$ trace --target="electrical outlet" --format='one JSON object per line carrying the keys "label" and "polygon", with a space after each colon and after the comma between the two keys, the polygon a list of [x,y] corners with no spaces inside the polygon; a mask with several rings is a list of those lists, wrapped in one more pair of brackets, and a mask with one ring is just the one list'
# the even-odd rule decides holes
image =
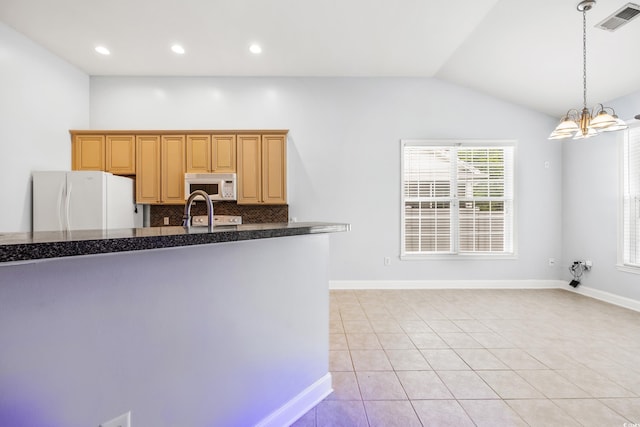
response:
{"label": "electrical outlet", "polygon": [[384,257],[384,264],[385,266],[389,266],[391,263],[390,257]]}
{"label": "electrical outlet", "polygon": [[548,261],[548,265],[551,266],[555,266],[555,258],[549,258]]}
{"label": "electrical outlet", "polygon": [[164,225],[169,225],[170,223],[170,218],[168,217],[164,217]]}
{"label": "electrical outlet", "polygon": [[100,427],[131,427],[131,413],[130,411],[117,417],[104,423],[100,424]]}

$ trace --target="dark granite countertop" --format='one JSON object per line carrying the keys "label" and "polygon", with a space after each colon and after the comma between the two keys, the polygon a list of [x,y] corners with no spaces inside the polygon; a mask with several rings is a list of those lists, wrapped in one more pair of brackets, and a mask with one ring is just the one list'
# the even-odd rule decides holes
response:
{"label": "dark granite countertop", "polygon": [[248,224],[216,227],[210,233],[207,227],[194,227],[187,229],[180,227],[154,227],[127,229],[41,232],[0,234],[0,263],[28,261],[63,257],[165,248],[247,240],[293,236],[310,234],[349,231],[349,224],[314,222],[299,223]]}

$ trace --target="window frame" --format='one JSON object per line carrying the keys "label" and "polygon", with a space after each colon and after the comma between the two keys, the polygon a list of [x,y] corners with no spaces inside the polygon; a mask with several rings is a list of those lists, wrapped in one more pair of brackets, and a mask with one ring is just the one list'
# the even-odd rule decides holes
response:
{"label": "window frame", "polygon": [[[627,129],[620,133],[619,144],[619,198],[618,209],[619,213],[618,218],[618,253],[616,266],[618,270],[638,274],[640,274],[640,255],[637,255],[638,259],[636,263],[629,262],[625,257],[627,249],[625,245],[627,232],[625,217],[626,181],[627,183],[626,166],[626,152],[629,141],[629,132],[633,131],[638,133],[637,137],[638,151],[636,155],[640,155],[640,123],[632,123]],[[633,226],[636,231],[640,227],[640,219],[636,219],[635,223]],[[640,173],[640,164],[637,164],[638,169],[637,172]],[[636,199],[636,205],[640,203],[640,199]],[[640,198],[640,191],[638,191],[639,196],[635,196]]]}
{"label": "window frame", "polygon": [[[517,162],[517,140],[501,140],[493,139],[481,140],[457,139],[453,140],[441,139],[401,139],[400,144],[400,158],[401,162],[399,183],[400,191],[400,260],[444,260],[485,259],[489,260],[508,259],[517,259],[518,255],[517,222],[516,168]],[[408,146],[458,147],[477,148],[493,148],[512,147],[512,174],[510,184],[512,188],[511,209],[511,251],[507,252],[448,252],[420,253],[406,252],[406,224],[404,183],[405,163],[405,149]],[[452,231],[457,239],[460,227],[457,210],[451,213],[451,220],[456,220],[455,231],[452,223]],[[456,201],[460,201],[462,197],[455,197]]]}

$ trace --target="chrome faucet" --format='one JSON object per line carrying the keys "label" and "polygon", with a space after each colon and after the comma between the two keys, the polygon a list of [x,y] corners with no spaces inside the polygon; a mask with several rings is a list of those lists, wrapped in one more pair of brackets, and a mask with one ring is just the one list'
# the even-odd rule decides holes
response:
{"label": "chrome faucet", "polygon": [[188,228],[191,226],[191,207],[194,200],[197,196],[202,196],[207,204],[208,226],[209,231],[213,230],[213,222],[214,211],[213,204],[208,194],[203,190],[194,190],[189,196],[185,205],[185,209],[183,217],[183,227]]}

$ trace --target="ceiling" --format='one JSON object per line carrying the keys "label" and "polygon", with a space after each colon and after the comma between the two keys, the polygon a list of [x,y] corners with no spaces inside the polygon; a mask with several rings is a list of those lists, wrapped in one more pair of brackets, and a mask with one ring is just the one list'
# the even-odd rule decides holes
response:
{"label": "ceiling", "polygon": [[[582,15],[576,11],[577,0],[321,0],[4,0],[0,0],[0,20],[91,75],[180,76],[378,76],[433,77],[477,90],[553,116],[560,116],[570,108],[582,107]],[[588,106],[640,90],[640,72],[637,42],[640,38],[640,17],[613,33],[598,29],[593,26],[626,4],[627,0],[598,0],[598,4],[588,14]],[[187,50],[185,55],[175,55],[169,48],[174,43],[180,43]],[[103,57],[93,50],[96,45],[107,45],[112,55]],[[248,51],[250,43],[259,43],[264,51],[257,56]]]}

